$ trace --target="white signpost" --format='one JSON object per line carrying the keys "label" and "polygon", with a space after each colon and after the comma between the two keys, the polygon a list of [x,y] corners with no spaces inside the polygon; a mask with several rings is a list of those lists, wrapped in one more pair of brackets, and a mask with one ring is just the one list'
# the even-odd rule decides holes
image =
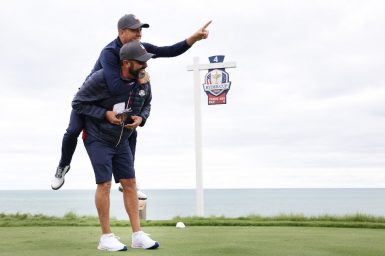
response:
{"label": "white signpost", "polygon": [[195,153],[196,175],[196,216],[204,216],[204,198],[203,187],[202,152],[202,134],[201,111],[201,88],[200,70],[208,70],[228,68],[236,68],[236,62],[223,62],[219,63],[199,64],[199,57],[195,57],[193,61],[193,65],[187,67],[187,71],[193,71],[194,83],[194,90],[195,130]]}

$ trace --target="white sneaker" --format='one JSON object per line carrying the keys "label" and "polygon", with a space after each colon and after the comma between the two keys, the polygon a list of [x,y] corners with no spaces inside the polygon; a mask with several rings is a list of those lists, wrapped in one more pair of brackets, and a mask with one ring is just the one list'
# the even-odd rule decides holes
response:
{"label": "white sneaker", "polygon": [[121,239],[112,233],[109,234],[105,234],[101,236],[99,244],[97,248],[97,249],[105,251],[125,251],[127,250],[127,246],[121,243],[118,239]]}
{"label": "white sneaker", "polygon": [[134,248],[151,249],[155,249],[159,247],[159,243],[158,242],[151,239],[147,234],[142,231],[139,231],[132,234],[132,243],[131,247]]}
{"label": "white sneaker", "polygon": [[[137,195],[139,200],[147,200],[147,195],[143,192],[141,190],[137,189]],[[121,185],[120,184],[118,188],[120,192],[123,192],[123,189]]]}
{"label": "white sneaker", "polygon": [[70,165],[66,165],[68,166],[62,167],[58,166],[54,177],[51,182],[51,187],[53,190],[57,190],[61,188],[63,185],[65,181],[65,176],[68,171],[69,171],[70,167]]}
{"label": "white sneaker", "polygon": [[137,191],[137,195],[139,200],[147,200],[147,195],[145,193],[138,189]]}

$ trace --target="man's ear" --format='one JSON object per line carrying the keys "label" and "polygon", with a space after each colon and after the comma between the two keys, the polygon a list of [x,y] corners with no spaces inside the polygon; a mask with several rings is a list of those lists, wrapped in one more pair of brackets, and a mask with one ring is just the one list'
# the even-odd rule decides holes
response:
{"label": "man's ear", "polygon": [[122,60],[123,66],[127,66],[130,67],[131,63],[127,60],[123,60],[123,62]]}

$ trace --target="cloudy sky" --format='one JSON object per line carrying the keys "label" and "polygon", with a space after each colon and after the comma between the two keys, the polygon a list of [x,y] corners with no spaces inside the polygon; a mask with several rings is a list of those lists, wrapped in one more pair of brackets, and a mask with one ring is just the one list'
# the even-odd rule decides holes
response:
{"label": "cloudy sky", "polygon": [[[211,19],[209,38],[196,44],[186,53],[176,58],[150,60],[148,70],[151,75],[153,91],[152,114],[145,127],[139,129],[136,168],[139,183],[142,188],[195,188],[193,74],[186,70],[196,56],[203,63],[208,63],[207,57],[219,54],[226,55],[225,61],[236,61],[237,68],[228,70],[232,84],[225,105],[207,106],[207,97],[202,89],[202,111],[204,187],[209,188],[321,187],[384,187],[385,181],[385,1],[353,1],[259,0],[253,1],[179,1],[175,0],[155,1],[129,1],[85,0],[79,1],[15,0],[2,2],[0,8],[0,88],[1,115],[0,138],[0,189],[50,189],[50,182],[59,160],[62,137],[68,124],[72,98],[90,71],[102,48],[117,36],[116,22],[125,13],[133,13],[152,27],[143,31],[143,41],[159,45],[169,45],[186,38]],[[94,174],[82,142],[79,138],[78,147],[63,189],[94,188]],[[201,72],[202,83],[205,72]]]}

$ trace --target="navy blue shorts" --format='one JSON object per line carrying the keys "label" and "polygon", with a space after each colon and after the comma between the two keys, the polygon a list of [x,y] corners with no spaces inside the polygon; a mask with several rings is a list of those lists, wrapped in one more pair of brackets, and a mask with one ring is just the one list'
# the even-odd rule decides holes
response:
{"label": "navy blue shorts", "polygon": [[116,183],[119,183],[120,179],[128,179],[135,178],[135,172],[133,162],[133,157],[128,141],[122,141],[121,144],[116,147],[115,146],[95,138],[87,134],[86,138],[84,141],[85,146],[95,173],[96,184],[98,184],[111,181],[113,175]]}

